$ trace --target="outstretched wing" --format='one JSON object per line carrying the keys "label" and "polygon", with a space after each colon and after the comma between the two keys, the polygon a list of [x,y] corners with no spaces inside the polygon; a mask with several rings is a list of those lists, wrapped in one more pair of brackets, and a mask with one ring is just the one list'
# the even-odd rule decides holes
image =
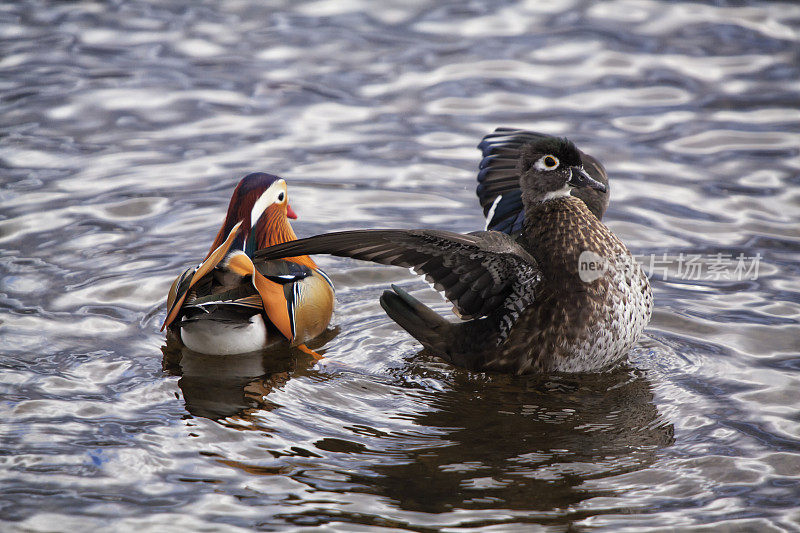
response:
{"label": "outstretched wing", "polygon": [[[479,166],[477,194],[487,220],[487,229],[498,231],[509,234],[517,234],[522,228],[524,217],[519,180],[520,176],[518,166],[521,150],[526,144],[550,136],[542,133],[510,128],[497,128],[493,133],[486,135],[478,146],[482,153],[483,158]],[[608,194],[589,188],[576,189],[572,194],[583,200],[594,214],[601,219],[608,203]],[[584,168],[591,177],[607,185],[608,178],[604,168],[595,158],[581,151],[580,154]]]}
{"label": "outstretched wing", "polygon": [[359,230],[325,234],[276,245],[256,252],[255,260],[267,260],[309,254],[330,254],[409,268],[423,276],[453,304],[458,314],[464,319],[488,315],[502,307],[527,305],[527,298],[520,298],[519,294],[531,292],[538,273],[534,259],[508,236],[498,232],[478,232],[466,235],[437,230]]}

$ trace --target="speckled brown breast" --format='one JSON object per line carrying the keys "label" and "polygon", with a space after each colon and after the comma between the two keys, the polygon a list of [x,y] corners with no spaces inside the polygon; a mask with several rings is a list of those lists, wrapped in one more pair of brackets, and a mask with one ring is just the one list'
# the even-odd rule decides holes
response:
{"label": "speckled brown breast", "polygon": [[[591,371],[612,365],[625,355],[641,334],[651,315],[653,302],[648,280],[623,243],[576,198],[566,197],[540,204],[529,210],[523,245],[535,258],[542,274],[533,303],[522,312],[508,336],[491,359],[486,362],[486,368],[521,373],[544,371]],[[581,254],[587,252],[593,257],[603,258],[604,270],[594,280],[582,281],[579,269]]]}

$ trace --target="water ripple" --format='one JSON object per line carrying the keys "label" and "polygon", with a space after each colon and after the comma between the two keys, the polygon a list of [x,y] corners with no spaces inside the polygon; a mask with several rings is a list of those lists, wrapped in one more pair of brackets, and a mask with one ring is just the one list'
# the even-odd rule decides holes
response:
{"label": "water ripple", "polygon": [[[798,6],[777,2],[742,5],[652,0],[452,2],[348,1],[188,3],[180,0],[159,4],[135,0],[123,3],[53,5],[28,0],[0,6],[0,184],[0,330],[2,336],[0,528],[26,530],[226,530],[331,528],[340,530],[553,529],[662,530],[665,524],[678,529],[796,530],[800,437],[798,387],[800,340],[798,149]],[[483,134],[502,124],[567,135],[604,162],[611,176],[612,202],[604,221],[645,261],[649,261],[657,306],[647,335],[630,355],[630,365],[599,376],[514,377],[471,373],[450,367],[425,351],[385,316],[376,299],[390,283],[399,283],[437,311],[449,314],[449,306],[406,271],[324,256],[318,259],[337,285],[338,305],[332,328],[311,346],[327,356],[321,363],[279,346],[249,357],[205,357],[166,344],[159,330],[166,290],[177,273],[206,254],[237,179],[257,169],[286,176],[300,236],[351,228],[428,226],[466,232],[484,227],[474,194],[475,145]],[[707,269],[740,256],[759,259],[758,274],[739,279],[715,278]],[[699,272],[687,277],[680,262],[696,255]]]}

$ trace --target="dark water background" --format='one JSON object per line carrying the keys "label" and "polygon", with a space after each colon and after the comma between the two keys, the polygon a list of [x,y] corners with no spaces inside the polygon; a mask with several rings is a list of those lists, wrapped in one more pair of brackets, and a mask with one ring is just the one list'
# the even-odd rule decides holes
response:
{"label": "dark water background", "polygon": [[[484,1],[464,2],[335,0],[131,2],[8,2],[0,5],[0,397],[0,529],[4,531],[183,531],[303,529],[527,531],[545,529],[797,531],[800,519],[800,5],[780,2],[558,1]],[[231,191],[240,177],[256,169],[286,176],[300,236],[347,228],[423,226],[471,232],[484,224],[473,192],[480,137],[501,124],[567,135],[606,164],[614,186],[606,221],[637,255],[672,259],[670,270],[652,275],[657,307],[650,326],[626,367],[605,375],[515,378],[458,371],[427,355],[380,311],[376,298],[389,283],[399,282],[444,313],[449,307],[403,270],[325,257],[319,259],[338,286],[338,309],[330,335],[313,345],[329,357],[318,366],[298,352],[277,349],[258,356],[216,358],[166,353],[162,364],[164,295],[175,274],[204,255],[221,221]],[[760,257],[757,279],[714,279],[706,274],[680,278],[676,261],[697,255],[705,268],[716,258]]]}

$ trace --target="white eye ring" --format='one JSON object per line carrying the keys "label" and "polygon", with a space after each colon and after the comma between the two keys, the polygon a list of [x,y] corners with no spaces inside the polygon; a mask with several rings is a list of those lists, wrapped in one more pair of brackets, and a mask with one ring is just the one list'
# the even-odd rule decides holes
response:
{"label": "white eye ring", "polygon": [[558,159],[554,156],[549,154],[542,157],[535,162],[534,166],[537,170],[544,171],[554,170],[558,167],[560,163]]}
{"label": "white eye ring", "polygon": [[254,226],[259,219],[270,205],[283,202],[286,197],[286,193],[284,189],[284,180],[281,179],[275,182],[265,190],[254,204],[251,213],[251,226]]}

